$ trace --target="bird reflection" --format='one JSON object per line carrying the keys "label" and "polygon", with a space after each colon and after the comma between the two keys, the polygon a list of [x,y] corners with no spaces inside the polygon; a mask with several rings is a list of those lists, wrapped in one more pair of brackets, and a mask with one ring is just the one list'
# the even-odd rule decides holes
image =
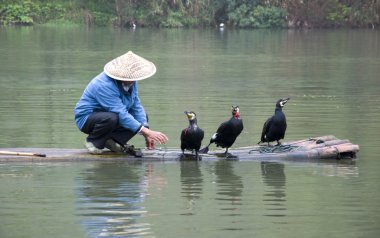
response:
{"label": "bird reflection", "polygon": [[[236,209],[235,205],[241,205],[242,197],[243,185],[242,178],[234,173],[234,167],[235,161],[224,160],[220,160],[215,163],[215,174],[217,177],[216,182],[218,186],[218,190],[217,194],[218,194],[217,200],[222,201],[225,205],[229,204],[233,206],[227,206],[222,209],[227,210],[234,210]],[[225,204],[224,202],[229,202]]]}
{"label": "bird reflection", "polygon": [[284,212],[280,212],[286,210],[285,203],[286,199],[286,195],[285,191],[286,187],[286,177],[284,171],[285,164],[274,162],[261,162],[261,168],[263,181],[266,186],[267,184],[267,189],[264,195],[264,200],[263,198],[264,203],[268,206],[267,210],[271,212],[265,216],[285,216]]}
{"label": "bird reflection", "polygon": [[78,199],[78,209],[83,219],[83,223],[88,232],[91,237],[125,237],[126,234],[131,235],[150,234],[150,225],[146,223],[139,223],[138,221],[147,211],[139,205],[145,198],[147,191],[146,173],[151,171],[145,169],[143,165],[135,164],[127,164],[105,163],[97,163],[92,167],[83,172],[77,180],[80,185],[77,193]]}
{"label": "bird reflection", "polygon": [[196,200],[199,199],[202,193],[203,177],[200,167],[199,161],[180,161],[180,173],[181,179],[182,197],[186,198],[188,202],[188,212],[181,215],[194,215],[193,207]]}

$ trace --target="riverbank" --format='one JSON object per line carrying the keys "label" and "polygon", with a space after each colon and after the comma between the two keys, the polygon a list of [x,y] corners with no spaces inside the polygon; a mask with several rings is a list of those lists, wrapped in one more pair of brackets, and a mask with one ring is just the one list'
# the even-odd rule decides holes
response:
{"label": "riverbank", "polygon": [[352,5],[349,1],[326,0],[320,3],[316,1],[309,2],[279,1],[270,2],[266,1],[246,1],[239,3],[232,1],[222,1],[202,0],[194,2],[188,1],[169,1],[160,3],[154,0],[136,1],[82,1],[77,0],[69,1],[56,0],[47,2],[35,0],[20,0],[12,1],[7,0],[0,2],[0,25],[12,25],[57,24],[75,24],[91,26],[109,26],[122,28],[135,27],[165,27],[169,28],[196,27],[210,27],[249,28],[255,29],[260,28],[339,28],[343,27],[356,28],[378,28],[380,24],[380,3],[376,1],[359,1]]}

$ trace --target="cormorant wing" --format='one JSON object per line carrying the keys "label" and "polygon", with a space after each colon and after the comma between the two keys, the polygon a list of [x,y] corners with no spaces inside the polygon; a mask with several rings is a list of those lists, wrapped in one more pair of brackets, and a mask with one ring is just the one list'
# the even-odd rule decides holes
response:
{"label": "cormorant wing", "polygon": [[182,130],[180,139],[182,140],[180,141],[183,141],[185,137],[186,133],[188,129],[189,128],[186,128]]}
{"label": "cormorant wing", "polygon": [[228,121],[227,121],[225,122],[224,122],[218,127],[217,132],[219,134],[223,133],[226,129],[228,126]]}
{"label": "cormorant wing", "polygon": [[268,118],[264,124],[263,126],[261,138],[261,142],[265,142],[265,136],[269,130],[272,124],[272,119],[273,115],[272,117]]}
{"label": "cormorant wing", "polygon": [[285,136],[285,132],[287,128],[287,123],[285,119],[284,124],[284,133],[282,137],[283,140]]}

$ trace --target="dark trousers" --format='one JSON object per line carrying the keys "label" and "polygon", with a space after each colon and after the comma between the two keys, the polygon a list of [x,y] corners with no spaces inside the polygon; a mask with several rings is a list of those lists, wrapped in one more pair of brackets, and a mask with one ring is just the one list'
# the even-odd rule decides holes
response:
{"label": "dark trousers", "polygon": [[93,112],[88,118],[86,122],[81,131],[88,134],[87,142],[92,142],[98,149],[104,149],[105,143],[108,139],[112,139],[116,142],[122,145],[124,145],[136,134],[131,131],[127,129],[120,126],[118,120],[118,115],[114,113],[110,112]]}

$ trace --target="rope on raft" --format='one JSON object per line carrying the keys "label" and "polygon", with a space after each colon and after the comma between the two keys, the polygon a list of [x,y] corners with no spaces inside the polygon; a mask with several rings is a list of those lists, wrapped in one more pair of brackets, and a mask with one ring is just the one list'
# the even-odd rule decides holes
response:
{"label": "rope on raft", "polygon": [[294,144],[298,144],[300,143],[309,141],[313,141],[317,144],[324,143],[324,141],[320,139],[310,138],[307,139],[290,144],[282,145],[283,144],[273,146],[267,145],[269,146],[260,146],[259,148],[255,149],[249,151],[249,155],[250,154],[254,152],[265,153],[283,153],[295,151],[301,147]]}
{"label": "rope on raft", "polygon": [[298,149],[299,147],[300,146],[288,145],[277,145],[275,146],[260,146],[259,148],[255,149],[249,151],[249,154],[253,153],[251,152],[268,153],[284,153],[294,151]]}

